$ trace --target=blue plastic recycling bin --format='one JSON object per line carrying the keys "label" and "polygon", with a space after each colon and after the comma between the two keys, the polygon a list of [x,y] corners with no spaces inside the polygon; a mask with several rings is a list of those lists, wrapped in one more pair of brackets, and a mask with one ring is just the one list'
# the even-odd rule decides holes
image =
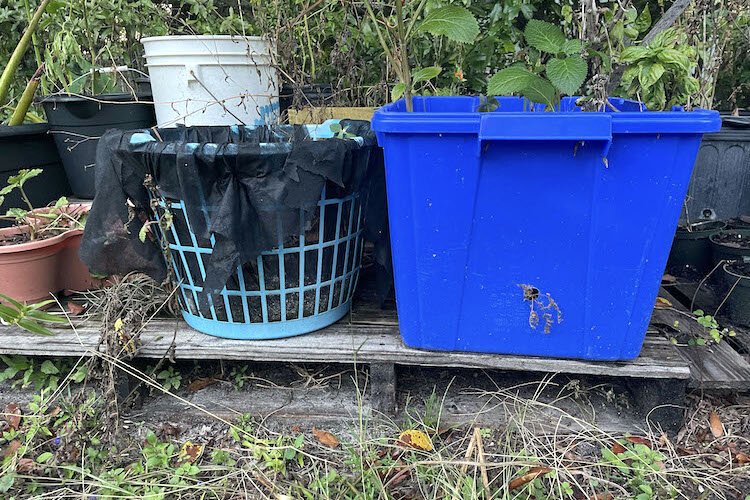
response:
{"label": "blue plastic recycling bin", "polygon": [[555,112],[531,111],[523,98],[501,97],[494,112],[478,112],[478,97],[416,97],[413,112],[406,112],[403,99],[377,110],[372,123],[385,155],[387,192],[397,304],[401,334],[406,345],[416,348],[603,360],[628,360],[639,355],[703,132],[718,131],[721,124],[718,112],[703,110],[687,112],[678,107],[666,112],[649,112],[638,102],[611,98],[612,109],[602,112],[581,112],[573,98],[565,98]]}

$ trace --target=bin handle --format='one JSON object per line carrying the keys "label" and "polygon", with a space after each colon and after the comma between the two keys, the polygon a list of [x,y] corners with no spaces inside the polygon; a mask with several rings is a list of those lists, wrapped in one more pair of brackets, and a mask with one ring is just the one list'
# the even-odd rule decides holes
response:
{"label": "bin handle", "polygon": [[480,119],[480,124],[478,146],[478,155],[482,154],[485,142],[492,141],[599,141],[603,143],[602,157],[606,159],[612,140],[612,117],[603,113],[579,113],[537,112],[492,112],[483,114]]}

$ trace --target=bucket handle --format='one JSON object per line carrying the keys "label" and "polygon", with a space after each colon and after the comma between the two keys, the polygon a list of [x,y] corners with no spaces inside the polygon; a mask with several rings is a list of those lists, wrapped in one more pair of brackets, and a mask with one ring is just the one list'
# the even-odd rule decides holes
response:
{"label": "bucket handle", "polygon": [[603,142],[602,158],[606,158],[612,141],[612,121],[611,116],[601,113],[574,113],[576,114],[553,112],[490,112],[481,115],[478,145],[478,155],[482,154],[485,142],[494,141],[571,141],[575,142],[588,141]]}

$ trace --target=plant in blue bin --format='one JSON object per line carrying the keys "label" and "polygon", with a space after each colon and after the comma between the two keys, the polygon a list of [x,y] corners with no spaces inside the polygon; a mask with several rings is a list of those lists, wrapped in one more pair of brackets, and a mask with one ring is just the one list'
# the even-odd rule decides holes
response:
{"label": "plant in blue bin", "polygon": [[412,3],[399,0],[384,2],[377,15],[370,0],[365,0],[365,6],[383,50],[399,80],[392,90],[392,96],[394,100],[404,97],[407,111],[413,111],[412,97],[415,91],[424,86],[442,72],[442,67],[432,66],[412,70],[409,59],[409,42],[417,32],[427,32],[434,36],[443,36],[458,43],[471,44],[479,34],[479,25],[473,14],[467,8],[457,5],[448,5],[430,10],[423,16],[429,4],[427,0]]}

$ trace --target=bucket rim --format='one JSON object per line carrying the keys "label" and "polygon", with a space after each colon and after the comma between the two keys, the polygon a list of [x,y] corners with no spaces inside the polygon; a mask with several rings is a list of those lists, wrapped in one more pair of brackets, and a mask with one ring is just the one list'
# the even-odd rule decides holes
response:
{"label": "bucket rim", "polygon": [[258,41],[270,43],[272,42],[265,37],[255,35],[251,36],[223,34],[221,35],[175,35],[153,36],[144,37],[140,39],[141,43],[147,42],[164,41],[200,40],[206,41],[215,40],[235,40]]}

